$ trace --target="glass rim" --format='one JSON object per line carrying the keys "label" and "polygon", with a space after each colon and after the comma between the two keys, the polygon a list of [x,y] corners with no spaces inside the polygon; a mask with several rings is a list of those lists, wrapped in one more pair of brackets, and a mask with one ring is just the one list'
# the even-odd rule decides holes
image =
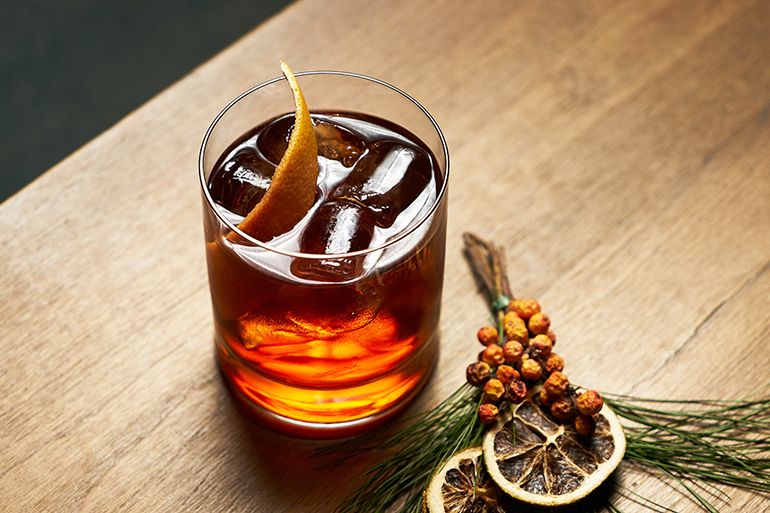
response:
{"label": "glass rim", "polygon": [[382,250],[401,241],[413,233],[433,216],[444,198],[448,187],[449,169],[449,155],[446,140],[438,124],[428,111],[410,95],[398,88],[384,81],[365,75],[341,71],[323,71],[309,71],[294,73],[298,77],[305,75],[330,75],[341,76],[368,81],[387,88],[399,94],[411,102],[427,117],[439,137],[441,143],[445,165],[443,176],[443,182],[430,208],[415,222],[397,235],[374,247],[346,253],[327,254],[305,253],[286,250],[271,245],[254,238],[242,231],[222,214],[217,204],[210,195],[204,169],[204,155],[209,138],[222,117],[243,98],[261,89],[277,82],[287,80],[282,76],[274,78],[250,88],[231,101],[215,118],[207,130],[200,147],[198,164],[200,184],[208,207],[221,222],[248,242],[265,250],[294,258],[321,260],[330,260],[363,256]]}

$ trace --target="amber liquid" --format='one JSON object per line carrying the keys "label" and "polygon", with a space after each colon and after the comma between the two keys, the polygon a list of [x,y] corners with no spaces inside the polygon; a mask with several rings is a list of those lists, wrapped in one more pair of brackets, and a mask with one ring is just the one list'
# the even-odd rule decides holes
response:
{"label": "amber liquid", "polygon": [[[223,223],[210,211],[205,217],[208,265],[216,329],[217,354],[224,376],[236,394],[268,420],[289,431],[327,429],[332,436],[354,432],[392,416],[416,394],[428,378],[437,356],[439,314],[443,276],[445,232],[445,205],[430,213],[443,179],[432,153],[413,135],[381,119],[362,115],[313,114],[319,146],[319,180],[315,206],[293,231],[270,242],[275,248],[319,257],[288,256],[262,249],[240,237],[230,237]],[[262,124],[240,138],[221,157],[209,179],[209,193],[235,225],[259,201],[286,146],[293,117],[287,116]],[[387,247],[356,256],[333,256],[378,247],[402,234],[426,215],[430,217],[408,236]]]}

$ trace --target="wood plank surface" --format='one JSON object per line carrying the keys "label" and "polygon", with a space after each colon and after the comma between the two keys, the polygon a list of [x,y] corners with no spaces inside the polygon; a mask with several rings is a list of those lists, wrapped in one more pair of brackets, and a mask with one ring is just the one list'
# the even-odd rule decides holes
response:
{"label": "wood plank surface", "polygon": [[[197,157],[200,142],[214,116],[238,93],[278,74],[278,60],[287,60],[294,70],[337,69],[375,76],[409,92],[434,115],[448,140],[451,162],[447,264],[441,325],[441,357],[433,379],[410,411],[420,411],[443,399],[464,381],[463,369],[476,355],[475,331],[487,320],[487,309],[463,258],[461,234],[470,230],[506,248],[508,269],[515,294],[539,299],[552,318],[571,381],[601,390],[671,398],[742,398],[768,382],[770,366],[770,108],[770,3],[762,0],[492,1],[421,0],[380,2],[301,0],[199,67],[0,206],[0,511],[194,511],[331,512],[369,463],[364,458],[336,468],[320,468],[309,457],[317,444],[273,435],[239,414],[219,377],[213,353],[211,312],[204,258]],[[626,488],[683,513],[702,509],[666,480],[624,463],[617,478]],[[714,498],[722,512],[768,511],[768,497],[729,488],[730,503]],[[617,500],[624,511],[645,511],[628,497]]]}

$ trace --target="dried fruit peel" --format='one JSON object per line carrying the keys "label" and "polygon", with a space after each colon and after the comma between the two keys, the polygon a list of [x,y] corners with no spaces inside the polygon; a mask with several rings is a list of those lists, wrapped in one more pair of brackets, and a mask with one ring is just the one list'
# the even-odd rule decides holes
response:
{"label": "dried fruit peel", "polygon": [[422,513],[444,513],[448,512],[457,513],[469,511],[480,513],[513,513],[521,509],[510,506],[510,499],[505,498],[503,494],[495,483],[490,479],[483,466],[482,449],[480,445],[460,451],[447,460],[441,468],[435,473],[423,494]]}
{"label": "dried fruit peel", "polygon": [[[280,234],[290,231],[309,210],[314,202],[318,172],[317,149],[315,134],[308,108],[293,73],[286,63],[281,61],[282,70],[292,88],[295,104],[295,126],[291,133],[288,147],[274,174],[267,192],[256,206],[238,226],[241,231],[261,241],[265,242]],[[250,287],[238,272],[241,265],[236,258],[222,247],[215,239],[206,243],[209,269],[217,269],[225,282],[218,285],[212,282],[211,287],[220,287],[228,292],[214,295],[220,297],[248,297],[247,293],[238,291]],[[239,304],[236,310],[220,304],[220,313],[228,318],[236,318],[249,309],[247,305]],[[243,239],[236,232],[232,232],[225,238],[231,242]]]}
{"label": "dried fruit peel", "polygon": [[[506,440],[505,430],[510,430],[510,414],[502,415],[485,436],[483,446],[484,459],[490,476],[506,494],[524,503],[547,507],[567,505],[582,499],[608,478],[622,460],[625,452],[626,442],[622,426],[616,414],[605,404],[598,415],[597,430],[591,437],[583,437],[575,432],[572,424],[561,425],[546,413],[542,413],[537,406],[540,387],[534,387],[529,392],[526,400],[514,408],[514,414],[521,423],[516,431],[515,445],[508,447],[510,440]],[[537,471],[537,466],[548,461],[542,458],[546,452],[559,458],[560,467],[551,469],[546,477],[541,471],[535,480],[524,477],[529,470]],[[536,486],[538,482],[548,489],[542,493],[533,493],[519,485]],[[557,493],[547,493],[558,487],[563,488]],[[597,460],[592,461],[587,453],[593,454]],[[565,446],[570,457],[565,457]],[[595,465],[593,471],[586,468]],[[517,477],[511,475],[520,472]],[[612,451],[607,449],[612,444]]]}
{"label": "dried fruit peel", "polygon": [[239,230],[262,242],[267,242],[275,237],[291,230],[307,213],[314,203],[318,171],[317,150],[316,137],[308,107],[293,72],[285,62],[281,61],[281,69],[292,90],[295,106],[295,123],[291,133],[287,149],[274,173],[269,187],[264,196],[238,226]]}

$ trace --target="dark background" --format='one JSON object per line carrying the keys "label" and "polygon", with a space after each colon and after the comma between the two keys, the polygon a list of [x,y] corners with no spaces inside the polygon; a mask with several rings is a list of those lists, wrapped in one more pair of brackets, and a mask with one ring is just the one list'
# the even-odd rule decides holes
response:
{"label": "dark background", "polygon": [[214,1],[192,0],[35,0],[2,1],[0,7],[0,203],[55,164],[201,63],[289,4],[291,0],[226,0]]}

